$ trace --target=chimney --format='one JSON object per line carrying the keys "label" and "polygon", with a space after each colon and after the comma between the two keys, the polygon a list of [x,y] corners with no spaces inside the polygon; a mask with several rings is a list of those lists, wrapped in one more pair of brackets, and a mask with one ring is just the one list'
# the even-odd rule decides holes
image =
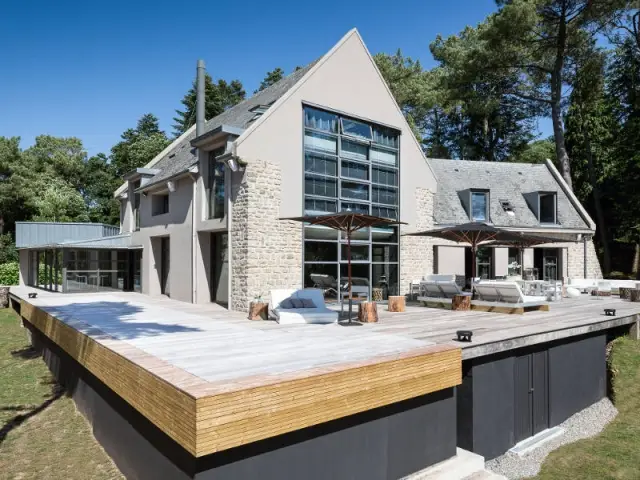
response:
{"label": "chimney", "polygon": [[205,111],[205,65],[203,60],[198,60],[197,65],[197,74],[196,97],[196,137],[200,136],[204,133]]}

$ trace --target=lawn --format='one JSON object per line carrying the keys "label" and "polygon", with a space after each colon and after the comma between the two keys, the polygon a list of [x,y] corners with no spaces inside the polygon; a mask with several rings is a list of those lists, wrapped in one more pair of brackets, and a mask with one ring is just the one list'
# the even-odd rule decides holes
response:
{"label": "lawn", "polygon": [[614,402],[620,414],[600,435],[565,446],[551,453],[544,463],[540,473],[536,478],[540,480],[584,479],[597,479],[636,480],[640,477],[640,342],[625,337],[615,341],[610,360],[613,375]]}
{"label": "lawn", "polygon": [[94,479],[98,480],[123,478],[115,466],[93,437],[90,426],[77,411],[73,402],[53,380],[43,361],[29,346],[25,330],[20,326],[18,316],[8,309],[0,309],[0,479]]}

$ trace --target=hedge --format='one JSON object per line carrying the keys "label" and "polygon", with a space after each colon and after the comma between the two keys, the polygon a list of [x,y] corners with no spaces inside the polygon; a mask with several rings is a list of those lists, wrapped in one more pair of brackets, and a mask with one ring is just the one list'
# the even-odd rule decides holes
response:
{"label": "hedge", "polygon": [[19,267],[18,262],[10,262],[8,263],[0,264],[0,285],[6,285],[4,286],[13,285],[18,285],[19,281]]}

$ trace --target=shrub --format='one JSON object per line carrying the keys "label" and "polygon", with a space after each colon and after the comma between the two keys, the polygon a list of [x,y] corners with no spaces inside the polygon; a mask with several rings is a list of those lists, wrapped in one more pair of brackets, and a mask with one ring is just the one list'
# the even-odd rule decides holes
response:
{"label": "shrub", "polygon": [[17,285],[19,282],[19,266],[17,262],[10,262],[8,263],[0,264],[0,285],[8,286],[9,285]]}

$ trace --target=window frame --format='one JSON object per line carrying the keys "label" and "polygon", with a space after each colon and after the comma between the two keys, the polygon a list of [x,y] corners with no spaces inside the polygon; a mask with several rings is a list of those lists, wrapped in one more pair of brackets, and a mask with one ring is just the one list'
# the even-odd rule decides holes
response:
{"label": "window frame", "polygon": [[[163,215],[170,213],[170,197],[169,199],[170,192],[166,192],[151,194],[151,214],[153,217]],[[163,197],[162,202],[162,208],[160,209],[157,208],[157,202],[159,201],[159,197]]]}
{"label": "window frame", "polygon": [[[542,192],[538,192],[538,220],[541,225],[557,225],[557,192],[550,192],[544,191]],[[553,221],[550,222],[546,221],[542,221],[542,197],[546,197],[551,195],[553,198]]]}
{"label": "window frame", "polygon": [[[490,191],[481,189],[471,189],[469,193],[469,217],[472,222],[491,222],[490,213]],[[485,219],[475,219],[474,214],[473,201],[474,195],[483,195],[485,199]]]}
{"label": "window frame", "polygon": [[[207,198],[207,219],[210,220],[217,219],[217,220],[225,218],[226,214],[227,182],[226,178],[227,176],[225,166],[223,162],[219,162],[215,159],[226,151],[226,147],[224,145],[208,152],[207,179],[207,186],[206,190]],[[223,196],[221,212],[215,208],[218,203],[215,200],[216,197],[215,190],[220,185],[222,186]],[[217,183],[215,172],[221,165],[222,171],[221,182]]]}

